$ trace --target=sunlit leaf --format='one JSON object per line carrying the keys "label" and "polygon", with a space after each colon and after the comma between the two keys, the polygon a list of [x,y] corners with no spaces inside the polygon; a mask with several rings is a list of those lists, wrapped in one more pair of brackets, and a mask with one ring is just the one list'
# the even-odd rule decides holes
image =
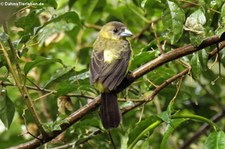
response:
{"label": "sunlit leaf", "polygon": [[67,12],[63,14],[56,17],[54,17],[49,21],[47,22],[42,26],[38,28],[36,28],[36,33],[40,31],[40,29],[41,29],[47,25],[51,23],[56,23],[62,20],[63,20],[69,23],[72,23],[80,27],[81,27],[81,22],[79,16],[76,12],[72,11],[71,12]]}
{"label": "sunlit leaf", "polygon": [[171,120],[171,121],[168,125],[167,123],[167,128],[163,136],[163,140],[162,140],[160,148],[163,149],[167,149],[168,145],[167,147],[167,142],[170,136],[174,131],[177,127],[179,127],[182,123],[186,121],[188,119],[184,119],[183,118],[179,119],[175,119]]}
{"label": "sunlit leaf", "polygon": [[204,26],[206,22],[206,18],[204,12],[200,9],[198,9],[198,10],[192,13],[186,20],[184,28],[185,30],[190,32],[190,39],[193,45],[194,44],[196,46],[200,45],[203,40],[205,37],[205,30]]}
{"label": "sunlit leaf", "polygon": [[164,25],[167,29],[168,32],[167,37],[170,41],[172,45],[173,44],[178,41],[181,37],[183,33],[183,25],[185,20],[185,16],[184,12],[176,3],[172,1],[166,0],[166,6],[167,4],[166,11],[165,9],[163,13],[162,20]]}
{"label": "sunlit leaf", "polygon": [[25,75],[27,75],[29,71],[35,67],[46,64],[47,63],[54,63],[56,62],[62,64],[64,66],[63,62],[59,59],[53,58],[47,58],[39,56],[38,56],[31,62],[26,63],[24,67],[24,71]]}
{"label": "sunlit leaf", "polygon": [[224,149],[225,147],[225,133],[222,131],[217,131],[219,132],[214,132],[210,133],[210,134],[207,138],[205,143],[204,146],[205,149]]}

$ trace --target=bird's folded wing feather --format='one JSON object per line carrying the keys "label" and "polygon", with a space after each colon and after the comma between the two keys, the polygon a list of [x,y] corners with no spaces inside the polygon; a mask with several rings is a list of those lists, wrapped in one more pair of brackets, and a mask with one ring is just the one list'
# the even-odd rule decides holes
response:
{"label": "bird's folded wing feather", "polygon": [[103,50],[99,51],[95,50],[97,51],[93,51],[91,59],[91,65],[90,69],[91,73],[90,81],[92,84],[96,82],[97,81],[103,84],[103,86],[105,89],[114,90],[122,81],[126,74],[128,67],[130,55],[131,54],[130,50],[125,51],[121,52],[121,54],[119,58],[117,58],[111,62],[104,62],[104,55]]}

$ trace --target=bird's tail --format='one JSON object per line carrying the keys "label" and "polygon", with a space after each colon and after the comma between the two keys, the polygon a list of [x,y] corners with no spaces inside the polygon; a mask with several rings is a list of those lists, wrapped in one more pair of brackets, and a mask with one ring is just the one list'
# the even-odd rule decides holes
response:
{"label": "bird's tail", "polygon": [[102,103],[101,110],[101,115],[102,123],[105,129],[116,128],[120,123],[121,119],[121,115],[117,100],[117,96],[116,93],[112,92],[108,93],[102,93],[101,96]]}

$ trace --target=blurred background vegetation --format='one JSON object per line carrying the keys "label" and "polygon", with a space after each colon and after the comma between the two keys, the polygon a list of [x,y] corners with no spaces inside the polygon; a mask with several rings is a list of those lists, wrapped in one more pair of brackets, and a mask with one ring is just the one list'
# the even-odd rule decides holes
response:
{"label": "blurred background vegetation", "polygon": [[[92,101],[99,93],[94,87],[89,85],[88,73],[90,57],[93,43],[101,26],[110,21],[114,20],[123,22],[134,35],[130,40],[133,50],[133,59],[130,67],[131,71],[167,52],[179,47],[189,44],[197,46],[205,39],[214,35],[220,36],[225,30],[225,5],[223,0],[109,0],[33,0],[31,5],[28,0],[18,1],[0,0],[0,40],[1,44],[0,61],[0,148],[5,148],[21,144],[33,139],[30,133],[36,137],[39,133],[38,128],[25,102],[17,84],[13,76],[12,71],[21,79],[21,85],[25,85],[31,99],[34,103],[36,113],[40,117],[42,126],[48,131],[60,130],[59,125],[65,122],[64,118],[81,107]],[[136,81],[125,90],[119,94],[119,102],[122,109],[126,109],[138,102],[148,100],[154,89],[167,80],[186,69],[191,68],[189,73],[173,82],[159,92],[152,101],[131,110],[123,116],[123,122],[119,128],[111,130],[113,140],[118,148],[151,148],[155,149],[162,148],[170,149],[187,148],[197,149],[202,148],[214,148],[217,144],[221,149],[225,147],[225,121],[224,116],[225,94],[224,90],[225,86],[224,71],[225,61],[224,50],[209,60],[207,55],[217,47],[213,45],[200,51],[183,57],[178,60],[171,61],[145,75]],[[42,146],[46,148],[113,148],[107,132],[102,127],[99,115],[99,107],[92,112],[87,114],[52,141]],[[18,6],[9,6],[11,2],[16,3],[23,2]],[[202,131],[207,122],[212,126]],[[217,118],[217,128],[211,120]],[[203,133],[194,138],[199,131]],[[6,58],[11,62],[12,70]],[[8,56],[3,53],[7,50]],[[180,118],[175,116],[180,114]]]}

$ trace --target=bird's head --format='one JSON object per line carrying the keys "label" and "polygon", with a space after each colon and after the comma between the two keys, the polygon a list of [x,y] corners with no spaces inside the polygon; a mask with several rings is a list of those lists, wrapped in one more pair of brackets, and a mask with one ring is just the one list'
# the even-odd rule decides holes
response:
{"label": "bird's head", "polygon": [[113,22],[110,22],[104,25],[101,30],[99,34],[100,37],[111,39],[117,40],[123,38],[128,37],[133,35],[132,32],[127,29],[123,23],[115,21],[111,21]]}

